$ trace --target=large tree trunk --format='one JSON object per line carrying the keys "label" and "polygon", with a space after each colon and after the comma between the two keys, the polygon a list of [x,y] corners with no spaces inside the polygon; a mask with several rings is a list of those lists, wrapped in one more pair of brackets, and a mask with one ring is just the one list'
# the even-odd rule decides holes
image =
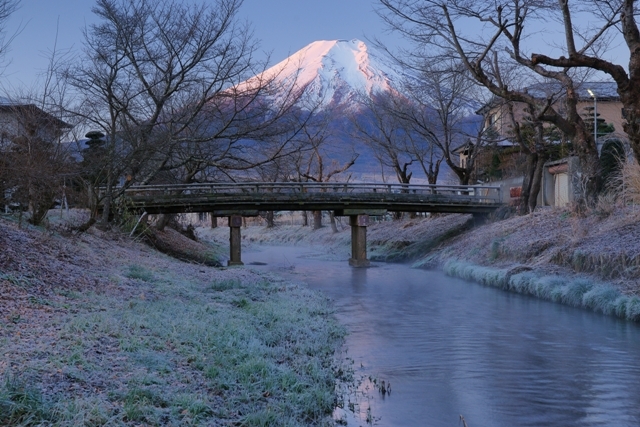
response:
{"label": "large tree trunk", "polygon": [[623,104],[626,115],[626,120],[623,125],[623,129],[628,136],[630,145],[636,159],[640,164],[640,51],[637,47],[637,30],[636,16],[637,10],[633,13],[634,3],[629,3],[627,7],[632,10],[625,11],[626,19],[621,20],[623,34],[627,40],[627,44],[630,48],[630,55],[628,68],[629,72],[628,79],[625,72],[618,75],[614,72],[609,73],[618,84],[618,93]]}
{"label": "large tree trunk", "polygon": [[432,162],[429,166],[429,169],[427,175],[428,183],[432,185],[433,185],[437,184],[437,180],[439,172],[439,170],[442,159],[439,159],[435,164],[435,169]]}
{"label": "large tree trunk", "polygon": [[593,205],[597,199],[597,196],[602,188],[602,180],[600,166],[600,160],[596,148],[590,150],[580,146],[587,145],[585,142],[574,140],[574,146],[577,146],[577,150],[580,163],[580,167],[581,175],[580,182],[576,183],[580,186],[580,198],[579,202],[583,203],[589,206]]}
{"label": "large tree trunk", "polygon": [[540,192],[544,168],[544,165],[548,157],[546,151],[542,151],[538,153],[536,165],[533,177],[530,188],[529,195],[528,204],[529,212],[533,212],[537,206],[537,200],[539,192]]}
{"label": "large tree trunk", "polygon": [[602,180],[600,174],[599,156],[595,139],[590,130],[587,129],[582,118],[577,111],[577,93],[572,85],[568,85],[566,101],[567,105],[568,119],[573,124],[574,132],[572,136],[573,141],[573,145],[579,158],[582,176],[582,182],[578,183],[582,188],[580,189],[582,193],[579,202],[591,205],[596,199],[602,187]]}
{"label": "large tree trunk", "polygon": [[627,115],[627,119],[623,126],[624,131],[628,134],[629,142],[635,158],[640,164],[640,123],[638,122],[640,119],[640,86],[628,90],[633,93],[632,97],[628,95],[621,97]]}

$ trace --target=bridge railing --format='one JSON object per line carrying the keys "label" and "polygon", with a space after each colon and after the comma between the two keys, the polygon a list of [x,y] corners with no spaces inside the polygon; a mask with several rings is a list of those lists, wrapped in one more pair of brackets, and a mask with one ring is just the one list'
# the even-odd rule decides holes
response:
{"label": "bridge railing", "polygon": [[124,191],[127,197],[162,195],[190,195],[221,194],[276,193],[373,193],[422,194],[435,195],[460,196],[466,198],[473,198],[476,202],[495,203],[501,203],[500,186],[476,185],[436,185],[369,183],[321,183],[307,182],[303,183],[289,182],[246,182],[242,183],[208,183],[131,186]]}

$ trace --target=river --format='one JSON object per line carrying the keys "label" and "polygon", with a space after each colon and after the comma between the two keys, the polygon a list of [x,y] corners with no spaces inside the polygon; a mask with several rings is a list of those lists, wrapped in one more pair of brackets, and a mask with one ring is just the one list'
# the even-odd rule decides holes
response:
{"label": "river", "polygon": [[[374,263],[371,269],[350,268],[346,261],[324,260],[314,248],[286,247],[255,247],[242,253],[244,263],[267,263],[250,268],[273,270],[322,292],[334,301],[338,317],[349,331],[346,343],[347,356],[353,359],[357,377],[366,379],[361,385],[354,413],[340,413],[352,425],[366,425],[368,420],[379,426],[462,426],[461,414],[469,427],[534,426],[640,426],[640,325],[626,321],[448,277],[439,272],[412,269],[404,265]],[[384,395],[369,382],[368,377],[391,384],[391,393]]]}

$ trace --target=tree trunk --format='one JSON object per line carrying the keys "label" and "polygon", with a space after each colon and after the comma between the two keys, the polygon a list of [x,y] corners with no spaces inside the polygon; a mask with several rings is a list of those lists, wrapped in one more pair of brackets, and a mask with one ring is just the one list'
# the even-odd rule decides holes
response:
{"label": "tree trunk", "polygon": [[218,226],[218,219],[212,212],[211,215],[211,228],[217,228]]}
{"label": "tree trunk", "polygon": [[602,188],[602,180],[600,168],[600,160],[596,151],[595,155],[592,153],[583,153],[579,152],[580,168],[582,176],[580,184],[582,192],[581,196],[583,200],[579,201],[589,206],[593,206]]}
{"label": "tree trunk", "polygon": [[333,233],[338,233],[338,230],[335,218],[334,212],[332,211],[330,211],[330,222],[331,228]]}
{"label": "tree trunk", "polygon": [[438,184],[437,183],[437,179],[439,174],[439,170],[442,159],[438,159],[440,160],[437,160],[434,168],[434,164],[432,161],[429,165],[429,168],[426,174],[427,175],[428,183],[432,185]]}
{"label": "tree trunk", "polygon": [[568,120],[574,124],[574,133],[572,136],[572,142],[580,161],[580,165],[582,176],[582,182],[580,182],[582,193],[579,202],[589,205],[593,205],[602,187],[602,180],[600,174],[599,156],[595,139],[590,129],[587,129],[582,118],[577,112],[577,103],[578,97],[576,92],[572,86],[568,86],[566,99],[568,114]]}
{"label": "tree trunk", "polygon": [[272,228],[275,226],[274,217],[274,212],[272,211],[267,211],[266,214],[266,219],[265,217],[267,224],[267,228]]}
{"label": "tree trunk", "polygon": [[313,221],[314,219],[313,229],[316,230],[322,228],[322,211],[313,211]]}
{"label": "tree trunk", "polygon": [[103,210],[100,222],[100,226],[107,226],[111,212],[111,208],[113,192],[113,182],[110,173],[107,181],[106,194],[103,204]]}
{"label": "tree trunk", "polygon": [[307,211],[302,211],[303,226],[305,227],[309,226],[308,213]]}
{"label": "tree trunk", "polygon": [[166,226],[167,226],[174,215],[172,214],[161,214],[158,220],[155,225],[155,228],[160,231],[163,231]]}
{"label": "tree trunk", "polygon": [[[630,146],[637,161],[640,165],[640,71],[640,51],[636,48],[632,48],[629,63],[629,78],[627,83],[617,79],[618,87],[618,92],[626,114],[626,119],[623,123],[623,130],[628,136]],[[634,35],[637,30],[635,19],[632,19],[633,24],[628,26],[623,24],[623,32],[629,34],[630,39],[634,40],[637,37]]]}
{"label": "tree trunk", "polygon": [[627,113],[627,120],[624,122],[623,129],[627,134],[629,139],[629,143],[635,157],[640,165],[640,105],[637,106],[635,101],[640,104],[640,87],[636,87],[632,90],[629,91],[633,93],[632,97],[628,95],[621,97],[625,110]]}
{"label": "tree trunk", "polygon": [[526,165],[525,174],[523,178],[522,189],[519,202],[518,203],[518,210],[521,215],[525,215],[529,213],[529,204],[530,196],[538,161],[538,154],[534,152],[529,152],[526,157]]}
{"label": "tree trunk", "polygon": [[539,192],[540,192],[544,168],[544,165],[547,159],[547,155],[545,151],[541,151],[537,156],[537,160],[535,169],[531,183],[530,188],[528,202],[528,206],[529,212],[533,212],[537,206],[537,200]]}

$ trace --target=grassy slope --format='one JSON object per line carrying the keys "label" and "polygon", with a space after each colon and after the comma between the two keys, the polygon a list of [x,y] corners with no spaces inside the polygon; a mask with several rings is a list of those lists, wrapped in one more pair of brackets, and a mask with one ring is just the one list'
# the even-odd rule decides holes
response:
{"label": "grassy slope", "polygon": [[0,425],[323,425],[331,423],[330,416],[335,404],[336,363],[333,352],[342,344],[344,332],[334,319],[327,301],[313,292],[269,276],[261,276],[244,269],[219,269],[176,261],[121,236],[96,232],[68,237],[41,230],[20,230],[16,224],[0,219],[0,322]]}
{"label": "grassy slope", "polygon": [[567,210],[557,209],[540,210],[531,215],[514,217],[475,228],[450,240],[437,250],[422,257],[414,265],[427,267],[440,266],[451,275],[565,304],[588,309],[640,322],[640,212],[634,207],[619,208],[604,212],[593,210],[581,216]]}

